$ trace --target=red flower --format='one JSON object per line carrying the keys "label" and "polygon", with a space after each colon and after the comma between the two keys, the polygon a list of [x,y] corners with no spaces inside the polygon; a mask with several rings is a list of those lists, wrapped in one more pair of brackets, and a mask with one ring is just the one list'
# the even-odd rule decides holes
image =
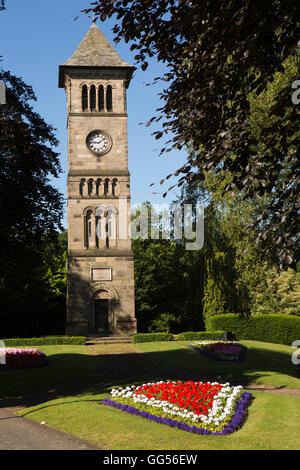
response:
{"label": "red flower", "polygon": [[171,403],[181,408],[193,410],[198,416],[200,413],[207,415],[209,410],[212,406],[214,396],[222,389],[222,385],[218,384],[212,385],[208,383],[194,382],[193,381],[183,382],[178,381],[175,383],[170,382],[168,383],[162,383],[137,387],[134,394],[147,396],[149,398],[153,398]]}

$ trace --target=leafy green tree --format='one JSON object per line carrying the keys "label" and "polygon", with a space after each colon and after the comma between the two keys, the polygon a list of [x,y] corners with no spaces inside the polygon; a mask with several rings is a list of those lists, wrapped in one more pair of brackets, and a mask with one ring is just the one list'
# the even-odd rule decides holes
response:
{"label": "leafy green tree", "polygon": [[135,278],[135,291],[136,313],[139,331],[168,331],[177,332],[183,329],[186,323],[187,285],[187,278],[184,247],[180,244],[170,240],[148,240],[138,239],[133,241],[133,245]]}
{"label": "leafy green tree", "polygon": [[236,296],[238,300],[237,305],[237,311],[242,314],[250,314],[253,301],[253,293],[256,287],[265,278],[267,269],[266,265],[272,266],[275,262],[271,257],[267,257],[265,252],[261,248],[254,243],[256,236],[255,230],[251,227],[258,216],[259,212],[265,208],[263,201],[259,201],[255,199],[251,201],[243,199],[243,194],[233,195],[223,194],[222,186],[227,184],[226,179],[222,180],[214,178],[210,175],[206,175],[206,181],[207,187],[211,193],[213,204],[220,215],[220,225],[224,235],[231,249],[231,258],[235,275]]}
{"label": "leafy green tree", "polygon": [[207,277],[204,289],[203,304],[203,315],[206,319],[208,316],[226,313],[235,311],[234,310],[236,303],[232,301],[232,297],[236,294],[234,287],[232,276],[229,275],[234,272],[228,268],[229,261],[224,253],[220,253],[216,252],[214,256],[208,259],[206,263],[207,265]]}
{"label": "leafy green tree", "polygon": [[46,248],[43,258],[43,262],[41,268],[41,278],[45,286],[45,289],[48,293],[49,302],[58,300],[55,299],[61,299],[64,305],[66,298],[66,269],[67,247],[67,232],[66,230],[58,234],[58,239],[54,242],[49,241],[49,243]]}
{"label": "leafy green tree", "polygon": [[27,337],[56,334],[65,334],[66,310],[66,232],[60,233],[55,241],[52,237],[44,236],[43,240],[44,252],[41,256],[31,263],[31,271],[27,273],[26,279],[22,279],[23,283],[19,282],[11,283],[0,283],[0,299],[2,308],[1,313],[1,337]]}
{"label": "leafy green tree", "polygon": [[239,307],[238,297],[236,291],[236,275],[234,261],[234,251],[222,226],[222,214],[219,207],[214,203],[211,191],[204,183],[185,184],[177,201],[182,204],[193,204],[202,203],[205,207],[204,238],[204,244],[202,249],[186,253],[187,264],[189,267],[189,289],[188,293],[189,311],[189,322],[194,329],[200,329],[204,327],[204,318],[206,314],[218,311],[227,312],[235,312]]}
{"label": "leafy green tree", "polygon": [[261,284],[257,286],[254,295],[253,313],[270,314],[278,313],[279,314],[283,314],[300,315],[300,273],[291,269],[289,269],[278,276],[276,270],[272,269],[267,272],[267,276]]}
{"label": "leafy green tree", "polygon": [[[206,187],[221,216],[220,218],[222,229],[234,251],[234,262],[237,275],[236,283],[240,304],[239,312],[250,313],[254,308],[256,286],[266,284],[269,275],[268,270],[276,264],[276,259],[270,247],[270,243],[265,242],[265,250],[257,242],[257,233],[254,227],[259,219],[263,237],[266,238],[265,223],[260,214],[267,214],[269,194],[260,198],[246,199],[243,190],[229,194],[223,191],[231,179],[231,173],[223,174],[219,176],[206,173]],[[264,152],[263,142],[260,138],[267,123],[271,121],[275,123],[278,118],[272,114],[272,107],[278,96],[292,79],[297,69],[296,59],[292,58],[285,62],[283,72],[274,74],[274,80],[268,83],[268,87],[257,96],[253,93],[249,93],[250,111],[250,118],[252,125],[252,131],[259,143],[260,153]]]}
{"label": "leafy green tree", "polygon": [[[202,185],[197,184],[184,186],[175,203],[183,205],[188,204],[205,203],[204,246],[199,250],[189,251],[185,249],[185,240],[176,240],[172,238],[168,240],[151,240],[151,232],[155,227],[149,217],[147,226],[141,227],[141,238],[133,241],[133,248],[135,264],[135,283],[136,313],[138,320],[138,327],[140,331],[166,331],[177,332],[184,329],[204,330],[203,308],[211,313],[217,310],[234,312],[239,308],[235,288],[235,276],[233,251],[221,227],[220,215],[215,209],[208,196],[208,190]],[[149,203],[144,203],[143,206],[150,216],[151,207]],[[209,294],[214,288],[214,304],[210,301]],[[159,219],[154,217],[159,229],[163,229]],[[142,208],[138,209],[136,218],[142,212]],[[216,296],[217,288],[220,295]]]}

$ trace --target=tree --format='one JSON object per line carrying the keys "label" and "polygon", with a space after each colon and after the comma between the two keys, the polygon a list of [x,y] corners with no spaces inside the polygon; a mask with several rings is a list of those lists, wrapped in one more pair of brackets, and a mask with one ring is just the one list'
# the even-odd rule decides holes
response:
{"label": "tree", "polygon": [[204,239],[204,244],[201,250],[197,250],[185,252],[186,267],[188,275],[187,306],[188,304],[187,316],[189,328],[196,329],[203,329],[206,315],[216,313],[216,311],[229,312],[241,311],[241,297],[237,295],[236,288],[236,278],[234,248],[231,247],[230,241],[222,226],[222,214],[218,206],[213,199],[213,194],[210,188],[202,182],[196,183],[184,184],[181,190],[181,194],[175,202],[184,206],[184,204],[191,204],[194,208],[198,202],[205,206]]}
{"label": "tree", "polygon": [[[205,173],[205,183],[209,194],[221,215],[221,223],[222,229],[234,251],[234,263],[237,276],[236,283],[239,293],[239,304],[241,312],[248,313],[255,311],[255,293],[258,286],[266,285],[269,275],[269,269],[273,269],[276,263],[274,253],[263,250],[260,244],[255,243],[256,232],[253,228],[260,214],[267,211],[269,195],[262,198],[245,199],[243,189],[233,195],[225,192],[224,189],[231,179],[230,173],[217,175]],[[274,80],[268,83],[267,89],[258,96],[249,92],[250,114],[250,120],[252,124],[252,131],[257,137],[260,146],[264,145],[260,140],[260,136],[264,129],[266,122],[276,121],[276,116],[272,116],[271,110],[274,102],[286,85],[290,83],[297,70],[297,64],[295,58],[289,58],[284,65],[284,72],[275,74]],[[296,259],[300,254],[296,253]]]}
{"label": "tree", "polygon": [[275,269],[268,270],[266,279],[261,284],[257,286],[254,295],[253,313],[270,314],[283,314],[300,315],[300,273],[290,268],[278,277]]}
{"label": "tree", "polygon": [[[204,329],[204,316],[227,312],[241,312],[241,307],[244,303],[239,291],[236,290],[237,276],[235,265],[235,251],[227,237],[221,223],[221,214],[217,206],[213,203],[211,194],[205,186],[197,183],[183,186],[180,194],[174,203],[182,205],[189,204],[194,207],[198,203],[205,203],[204,246],[199,250],[185,250],[185,239],[176,240],[171,229],[170,239],[151,239],[151,231],[157,227],[161,232],[164,227],[158,217],[149,217],[153,209],[148,201],[138,208],[134,217],[137,225],[141,225],[139,230],[141,238],[133,240],[133,248],[135,264],[135,289],[136,313],[139,331],[169,331],[176,333],[185,329],[199,331]],[[139,216],[144,210],[148,213],[148,224],[142,223]]]}
{"label": "tree", "polygon": [[163,103],[158,115],[148,122],[157,122],[163,117],[162,129],[154,133],[157,139],[172,134],[162,151],[188,146],[194,150],[189,155],[186,164],[175,172],[176,176],[181,175],[177,184],[204,179],[204,171],[213,172],[217,175],[229,172],[232,176],[224,190],[230,193],[243,190],[245,200],[270,196],[265,210],[254,223],[258,240],[267,241],[268,247],[276,256],[279,267],[283,270],[293,263],[299,238],[299,210],[298,201],[300,174],[298,151],[300,142],[299,119],[296,106],[291,101],[291,82],[285,84],[272,104],[270,110],[275,119],[267,119],[259,135],[254,131],[250,116],[250,92],[257,96],[264,92],[277,73],[283,72],[286,60],[298,51],[300,31],[298,0],[278,0],[241,2],[237,0],[213,2],[205,0],[119,0],[113,1],[95,0],[85,12],[92,12],[103,20],[116,14],[118,23],[114,25],[115,40],[132,41],[131,50],[138,50],[135,58],[144,71],[148,66],[147,59],[155,56],[169,67],[164,77],[157,77],[167,84],[161,95]]}
{"label": "tree", "polygon": [[134,266],[135,272],[135,291],[136,313],[139,331],[155,331],[159,330],[170,331],[176,333],[185,329],[186,325],[187,284],[186,271],[186,264],[184,258],[184,248],[182,245],[170,240],[146,240],[138,239],[133,241],[133,250],[135,262]]}
{"label": "tree", "polygon": [[[0,11],[6,10],[5,5],[5,0],[0,0]],[[0,61],[2,60],[2,56],[0,54]]]}
{"label": "tree", "polygon": [[38,308],[43,309],[43,305],[33,307],[34,298],[32,294],[38,270],[43,263],[44,255],[50,242],[55,242],[61,228],[61,220],[63,209],[63,196],[51,185],[49,176],[57,177],[60,171],[58,155],[53,149],[57,144],[53,129],[33,109],[30,102],[36,100],[32,88],[24,83],[23,80],[5,71],[0,71],[0,78],[6,83],[7,103],[0,106],[0,256],[0,309],[2,317],[15,328],[15,334],[21,332],[23,327],[30,325],[31,310]]}
{"label": "tree", "polygon": [[230,268],[230,261],[224,252],[216,253],[206,261],[207,277],[204,289],[203,302],[203,317],[205,318],[209,316],[232,312],[234,309],[237,302],[234,302],[233,299],[236,294],[234,286],[234,277],[232,273],[231,277],[229,272],[234,273]]}
{"label": "tree", "polygon": [[0,180],[0,205],[1,231],[0,236],[1,264],[0,271],[2,276],[6,276],[10,272],[13,262],[16,258],[25,260],[23,250],[33,253],[42,251],[41,240],[44,234],[56,233],[61,227],[61,220],[63,205],[62,195],[50,184],[49,176],[57,177],[61,170],[58,155],[53,149],[58,143],[54,135],[54,129],[50,126],[32,109],[29,102],[36,99],[31,87],[27,85],[20,79],[7,72],[0,72],[0,79],[4,80],[7,90],[7,104],[0,107],[0,163],[1,167]]}
{"label": "tree", "polygon": [[[132,246],[134,255],[135,287],[135,297],[136,315],[139,331],[168,331],[177,332],[183,329],[186,323],[187,309],[187,269],[184,245],[178,241],[166,239],[162,239],[160,233],[163,228],[159,215],[155,212],[148,201],[137,208],[133,217],[138,225],[139,215],[145,210],[148,217],[148,226],[141,226],[139,232],[139,238],[133,240]],[[161,239],[150,239],[153,234],[153,229],[157,229]]]}
{"label": "tree", "polygon": [[253,299],[253,292],[266,276],[266,271],[269,267],[274,265],[274,259],[263,251],[261,246],[254,243],[256,234],[254,229],[248,229],[257,218],[261,210],[264,210],[265,206],[264,201],[250,200],[243,200],[243,193],[234,197],[229,194],[224,194],[223,189],[231,175],[227,175],[227,179],[215,178],[211,175],[206,174],[206,185],[212,199],[213,209],[219,213],[221,230],[231,250],[231,259],[235,276],[236,295],[238,300],[238,307],[237,311],[243,314],[250,314],[252,309]]}
{"label": "tree", "polygon": [[66,272],[67,232],[62,232],[54,241],[52,237],[44,236],[42,242],[44,250],[38,257],[32,260],[30,272],[27,272],[26,278],[17,279],[13,282],[0,283],[1,325],[1,337],[9,337],[16,336],[27,337],[65,333],[66,311]]}

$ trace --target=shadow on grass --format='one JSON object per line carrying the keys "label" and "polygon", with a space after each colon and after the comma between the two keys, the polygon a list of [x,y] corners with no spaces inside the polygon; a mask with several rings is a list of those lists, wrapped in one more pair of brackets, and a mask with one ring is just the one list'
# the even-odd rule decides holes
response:
{"label": "shadow on grass", "polygon": [[12,370],[0,370],[0,399],[4,399],[11,396],[20,397],[29,393],[33,395],[44,390],[50,391],[59,384],[71,381],[79,376],[93,373],[96,369],[95,360],[88,354],[66,352],[63,348],[61,354],[49,354],[48,359],[48,365],[40,367]]}
{"label": "shadow on grass", "polygon": [[[91,356],[79,354],[55,354],[50,357],[50,367],[44,368],[24,371],[14,371],[15,377],[20,372],[25,375],[19,377],[19,393],[10,398],[13,394],[9,390],[9,395],[4,396],[0,406],[20,406],[31,407],[47,401],[72,395],[109,393],[110,388],[136,383],[137,384],[162,380],[192,380],[229,382],[233,385],[238,384],[246,386],[269,375],[277,375],[274,385],[274,389],[279,389],[283,387],[281,376],[297,377],[297,368],[291,363],[291,357],[288,353],[266,349],[253,348],[249,349],[243,362],[239,363],[213,361],[188,348],[186,344],[170,344],[161,347],[169,347],[174,349],[152,351],[141,353],[106,353],[102,350],[100,354],[92,356],[93,367],[91,367]],[[70,372],[76,372],[76,366],[78,374],[74,376]],[[83,374],[85,365],[88,370]],[[64,367],[70,368],[64,371]]]}

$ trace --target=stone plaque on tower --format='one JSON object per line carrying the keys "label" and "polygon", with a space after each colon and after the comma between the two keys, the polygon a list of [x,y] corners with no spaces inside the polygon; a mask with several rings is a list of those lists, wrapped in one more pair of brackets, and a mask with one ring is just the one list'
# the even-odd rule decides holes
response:
{"label": "stone plaque on tower", "polygon": [[72,57],[59,67],[59,87],[64,88],[67,96],[68,164],[68,247],[67,270],[67,335],[124,335],[136,333],[136,323],[134,307],[134,283],[133,256],[130,237],[118,236],[127,232],[120,225],[120,221],[130,223],[130,177],[128,169],[126,92],[130,82],[134,68],[122,59],[94,22]]}

